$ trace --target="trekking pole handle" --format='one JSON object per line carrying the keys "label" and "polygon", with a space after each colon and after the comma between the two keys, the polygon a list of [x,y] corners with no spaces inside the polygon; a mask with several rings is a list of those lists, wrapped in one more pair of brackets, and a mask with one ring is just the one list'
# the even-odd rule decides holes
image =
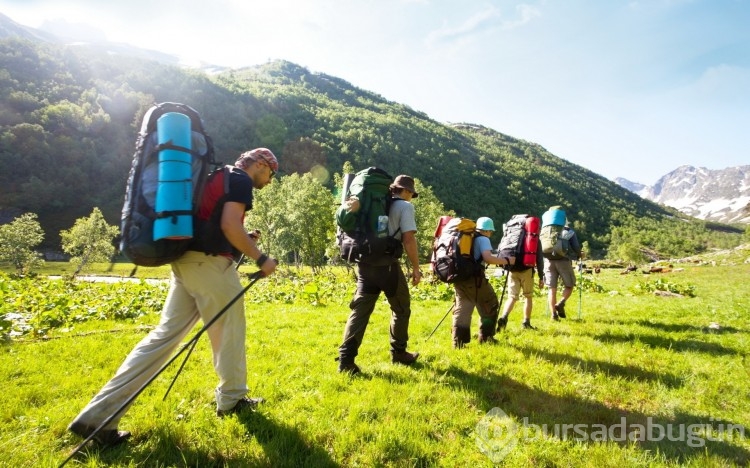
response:
{"label": "trekking pole handle", "polygon": [[[259,276],[259,278],[264,278],[268,276],[261,270],[259,270],[254,274],[258,274]],[[280,264],[276,258],[272,259],[275,264],[276,265]]]}

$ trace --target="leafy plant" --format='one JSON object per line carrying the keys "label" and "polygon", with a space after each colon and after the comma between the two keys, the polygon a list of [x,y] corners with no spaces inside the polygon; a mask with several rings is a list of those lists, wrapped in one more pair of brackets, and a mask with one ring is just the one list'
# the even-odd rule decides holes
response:
{"label": "leafy plant", "polygon": [[3,337],[8,338],[30,335],[38,337],[48,335],[51,330],[70,327],[75,324],[95,320],[129,320],[160,311],[166,292],[166,284],[152,285],[142,281],[137,283],[129,282],[106,283],[24,278],[14,278],[0,273],[0,287],[4,291],[0,303],[0,333]]}
{"label": "leafy plant", "polygon": [[636,293],[652,293],[656,291],[664,291],[685,296],[692,297],[696,297],[696,286],[691,284],[684,285],[672,282],[669,281],[663,278],[659,278],[653,281],[639,282],[633,288]]}

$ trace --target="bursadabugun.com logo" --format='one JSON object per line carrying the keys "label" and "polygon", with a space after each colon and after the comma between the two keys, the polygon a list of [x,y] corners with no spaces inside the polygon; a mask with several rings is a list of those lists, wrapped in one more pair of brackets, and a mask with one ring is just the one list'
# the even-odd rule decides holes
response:
{"label": "bursadabugun.com logo", "polygon": [[494,463],[499,463],[508,453],[514,449],[519,440],[518,435],[519,429],[515,421],[499,408],[495,407],[490,410],[479,422],[474,431],[476,443],[480,451],[484,454]]}
{"label": "bursadabugun.com logo", "polygon": [[600,424],[533,424],[525,416],[520,424],[499,408],[494,407],[479,422],[474,431],[476,444],[481,452],[489,457],[493,463],[498,463],[514,449],[519,441],[529,442],[551,438],[581,442],[665,442],[683,443],[692,448],[704,447],[707,441],[716,442],[725,442],[735,440],[744,440],[745,430],[743,425],[727,423],[712,418],[706,423],[694,423],[688,424],[654,421],[653,417],[647,417],[645,422],[629,423],[626,417],[621,417],[619,422],[610,425]]}

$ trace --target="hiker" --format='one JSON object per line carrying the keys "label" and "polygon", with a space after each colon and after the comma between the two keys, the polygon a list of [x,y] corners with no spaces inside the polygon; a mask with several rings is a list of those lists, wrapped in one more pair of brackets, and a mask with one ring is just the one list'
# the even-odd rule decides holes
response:
{"label": "hiker", "polygon": [[[393,259],[388,265],[377,266],[362,262],[357,263],[357,284],[353,299],[349,305],[351,311],[345,327],[343,341],[339,349],[339,372],[355,375],[361,372],[355,361],[370,318],[381,292],[384,292],[392,312],[390,327],[390,349],[392,362],[411,366],[417,359],[420,353],[407,352],[408,330],[411,311],[410,304],[410,293],[406,278],[397,259]],[[417,287],[422,276],[419,266],[418,251],[416,235],[417,230],[414,207],[410,201],[418,196],[414,184],[414,179],[407,175],[398,175],[388,189],[393,198],[388,215],[388,235],[393,236],[401,242],[412,267],[412,284]],[[351,211],[359,210],[359,202],[354,199],[346,201]]]}
{"label": "hiker", "polygon": [[[569,222],[565,213],[560,206],[552,206],[542,216],[542,230],[540,236],[544,260],[544,276],[548,289],[548,304],[552,319],[556,321],[562,318],[566,318],[565,303],[571,295],[576,283],[576,275],[572,265],[573,260],[582,259],[582,247],[574,230],[569,227]],[[561,300],[557,303],[557,290],[559,278],[564,286]]]}
{"label": "hiker", "polygon": [[480,327],[478,337],[478,343],[494,343],[495,325],[498,317],[499,305],[498,299],[494,289],[485,275],[485,264],[492,264],[506,266],[514,263],[516,257],[498,257],[493,254],[490,238],[495,230],[493,220],[487,217],[479,217],[476,222],[477,233],[473,242],[472,253],[479,266],[477,273],[474,277],[457,281],[453,283],[455,294],[452,321],[453,347],[458,349],[462,348],[471,341],[471,325],[472,313],[475,307],[480,315]]}
{"label": "hiker", "polygon": [[[538,287],[541,289],[544,283],[544,259],[542,253],[541,241],[537,239],[538,247],[536,251],[536,267],[528,267],[521,269],[511,269],[506,272],[508,284],[508,300],[503,309],[502,315],[498,320],[498,330],[506,328],[508,317],[520,296],[522,294],[524,298],[524,316],[521,328],[534,330],[536,328],[530,323],[533,306],[534,275],[535,269],[538,274]],[[521,262],[516,261],[516,268],[520,268]]]}
{"label": "hiker", "polygon": [[[233,258],[239,253],[253,260],[265,276],[275,272],[277,261],[259,250],[253,237],[245,229],[243,223],[245,212],[253,207],[253,189],[261,189],[269,184],[278,168],[278,161],[272,152],[265,148],[257,148],[240,154],[229,174],[229,191],[225,197],[223,187],[212,187],[210,181],[203,194],[197,217],[205,210],[211,214],[214,207],[222,206],[216,217],[209,218],[207,222],[215,224],[215,234],[210,242],[196,235],[194,243],[184,255],[171,263],[170,289],[161,313],[160,323],[132,350],[114,376],[87,405],[68,427],[70,431],[86,439],[146,382],[157,373],[183,339],[200,319],[206,324],[243,289]],[[213,366],[220,380],[215,390],[216,414],[221,417],[247,409],[255,409],[263,398],[247,398],[245,339],[246,328],[243,301],[238,299],[207,331],[213,354]],[[100,444],[109,446],[125,442],[131,432],[118,430],[118,423],[125,410],[93,437]]]}

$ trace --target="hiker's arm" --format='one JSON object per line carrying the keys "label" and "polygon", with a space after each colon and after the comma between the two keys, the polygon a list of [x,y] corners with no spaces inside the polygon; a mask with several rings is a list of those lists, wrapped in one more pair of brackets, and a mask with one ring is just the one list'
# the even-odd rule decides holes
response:
{"label": "hiker's arm", "polygon": [[359,210],[360,206],[359,198],[355,197],[349,197],[344,203],[347,208],[347,211],[351,213],[355,213]]}
{"label": "hiker's arm", "polygon": [[403,233],[401,239],[408,258],[412,266],[413,275],[412,279],[412,283],[414,286],[418,285],[421,279],[421,272],[419,268],[418,250],[416,236],[416,231],[408,231]]}
{"label": "hiker's arm", "polygon": [[571,249],[575,252],[577,258],[575,258],[580,260],[583,259],[582,245],[577,237],[577,233],[574,231],[573,235],[569,241]]}
{"label": "hiker's arm", "polygon": [[515,257],[501,257],[493,255],[491,250],[484,250],[482,253],[482,259],[485,263],[490,264],[501,265],[499,266],[511,265],[515,263]]}
{"label": "hiker's arm", "polygon": [[538,273],[539,281],[539,288],[542,289],[544,284],[545,276],[544,262],[543,257],[542,250],[541,241],[538,241],[537,249],[536,262],[536,268]]}
{"label": "hiker's arm", "polygon": [[228,241],[238,250],[247,257],[257,260],[265,255],[265,260],[262,265],[258,265],[265,275],[270,275],[275,271],[276,265],[275,260],[268,257],[260,251],[245,229],[243,223],[244,210],[245,206],[241,203],[228,201],[224,205],[221,218],[221,229]]}

